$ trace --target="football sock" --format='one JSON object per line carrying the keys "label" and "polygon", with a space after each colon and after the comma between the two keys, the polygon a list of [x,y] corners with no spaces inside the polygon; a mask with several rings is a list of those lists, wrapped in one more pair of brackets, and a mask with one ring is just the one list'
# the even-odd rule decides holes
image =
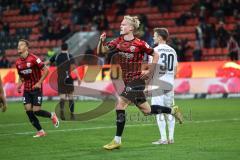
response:
{"label": "football sock", "polygon": [[173,115],[169,114],[167,115],[168,117],[167,118],[168,122],[168,126],[169,136],[169,140],[173,140],[174,139],[174,135],[175,121],[175,117]]}
{"label": "football sock", "polygon": [[116,123],[117,127],[116,136],[121,137],[124,129],[125,123],[125,110],[116,110],[116,117],[117,115],[116,119]]}
{"label": "football sock", "polygon": [[172,110],[171,108],[158,105],[151,105],[151,114],[156,114],[165,113],[170,114]]}
{"label": "football sock", "polygon": [[74,100],[69,100],[69,108],[71,113],[75,112],[74,111]]}
{"label": "football sock", "polygon": [[64,105],[65,101],[64,99],[60,99],[60,109],[63,110],[64,109]]}
{"label": "football sock", "polygon": [[38,119],[37,118],[34,114],[33,111],[26,111],[26,115],[27,114],[29,119],[31,123],[38,131],[42,130],[42,128],[40,124]]}
{"label": "football sock", "polygon": [[60,118],[63,120],[65,120],[64,113],[64,108],[65,100],[64,99],[60,99]]}
{"label": "football sock", "polygon": [[158,128],[159,126],[160,136],[162,141],[166,141],[167,140],[166,129],[166,123],[165,119],[164,114],[157,114],[156,116],[157,120]]}
{"label": "football sock", "polygon": [[121,143],[121,137],[119,136],[115,136],[114,138],[115,142],[119,143],[117,144]]}
{"label": "football sock", "polygon": [[51,113],[47,111],[43,110],[38,110],[40,111],[34,111],[34,114],[38,116],[49,118],[51,118]]}

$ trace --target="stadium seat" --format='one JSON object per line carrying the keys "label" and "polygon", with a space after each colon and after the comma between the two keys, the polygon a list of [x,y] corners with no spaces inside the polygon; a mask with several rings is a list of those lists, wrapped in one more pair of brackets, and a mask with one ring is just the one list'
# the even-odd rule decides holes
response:
{"label": "stadium seat", "polygon": [[214,48],[211,48],[207,49],[207,54],[213,56],[211,55],[215,55],[215,49]]}
{"label": "stadium seat", "polygon": [[215,48],[215,55],[222,55],[222,48]]}
{"label": "stadium seat", "polygon": [[224,55],[228,55],[229,52],[227,48],[222,48],[222,54]]}

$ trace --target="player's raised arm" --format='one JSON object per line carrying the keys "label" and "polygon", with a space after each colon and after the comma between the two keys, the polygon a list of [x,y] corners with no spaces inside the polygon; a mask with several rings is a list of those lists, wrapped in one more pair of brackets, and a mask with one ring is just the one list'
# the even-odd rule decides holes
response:
{"label": "player's raised arm", "polygon": [[97,52],[98,56],[100,53],[107,54],[108,53],[110,49],[106,46],[105,47],[104,43],[106,39],[106,33],[105,32],[101,34],[97,48]]}

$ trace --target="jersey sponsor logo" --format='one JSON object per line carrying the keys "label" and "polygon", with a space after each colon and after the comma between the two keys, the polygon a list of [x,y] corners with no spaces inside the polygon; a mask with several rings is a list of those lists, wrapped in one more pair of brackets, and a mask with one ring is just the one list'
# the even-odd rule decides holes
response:
{"label": "jersey sponsor logo", "polygon": [[133,52],[135,51],[136,47],[134,46],[130,46],[130,51]]}
{"label": "jersey sponsor logo", "polygon": [[20,73],[25,74],[23,75],[30,74],[32,73],[32,69],[27,69],[25,70],[21,70]]}
{"label": "jersey sponsor logo", "polygon": [[134,56],[134,54],[133,53],[123,52],[119,52],[119,56],[120,54],[121,56],[126,58],[129,59],[133,58]]}
{"label": "jersey sponsor logo", "polygon": [[41,61],[39,57],[36,61],[38,64],[42,62]]}

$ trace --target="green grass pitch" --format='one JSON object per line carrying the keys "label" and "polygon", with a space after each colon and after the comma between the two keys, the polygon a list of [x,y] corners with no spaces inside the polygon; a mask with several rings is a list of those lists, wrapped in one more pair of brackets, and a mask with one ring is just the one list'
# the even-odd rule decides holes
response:
{"label": "green grass pitch", "polygon": [[[0,160],[49,160],[116,160],[172,160],[235,160],[240,159],[240,99],[217,99],[177,100],[176,102],[181,108],[184,114],[185,122],[183,125],[176,124],[175,133],[175,144],[171,145],[152,145],[151,142],[159,139],[159,133],[154,116],[145,117],[140,113],[136,107],[130,106],[127,110],[128,118],[123,136],[123,146],[119,150],[107,151],[101,148],[103,145],[111,141],[115,133],[115,112],[113,111],[101,117],[85,122],[65,122],[61,121],[59,128],[55,129],[49,119],[39,118],[48,136],[36,139],[32,138],[35,131],[28,121],[23,106],[20,102],[9,102],[7,113],[0,113]],[[100,102],[87,101],[83,102],[78,101],[76,104],[77,111],[82,112],[90,109]],[[53,112],[57,101],[45,102],[43,104],[43,108]]]}

